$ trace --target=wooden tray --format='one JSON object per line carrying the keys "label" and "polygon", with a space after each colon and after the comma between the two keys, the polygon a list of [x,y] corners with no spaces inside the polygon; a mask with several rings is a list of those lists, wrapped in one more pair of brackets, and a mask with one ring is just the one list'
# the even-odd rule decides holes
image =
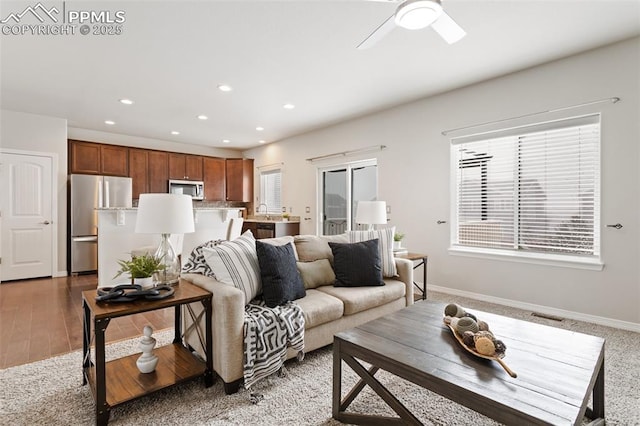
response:
{"label": "wooden tray", "polygon": [[478,352],[474,349],[469,347],[464,343],[462,338],[453,327],[449,324],[445,322],[445,324],[451,331],[456,339],[463,348],[474,355],[478,357],[498,362],[502,367],[511,377],[516,378],[517,374],[510,369],[504,362],[502,359],[505,355],[504,352],[498,355],[490,356],[482,354]]}

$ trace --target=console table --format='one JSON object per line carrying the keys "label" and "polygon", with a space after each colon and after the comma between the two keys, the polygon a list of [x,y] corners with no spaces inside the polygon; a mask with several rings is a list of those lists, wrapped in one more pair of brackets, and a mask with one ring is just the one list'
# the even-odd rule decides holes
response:
{"label": "console table", "polygon": [[[96,289],[82,292],[84,317],[83,324],[83,385],[89,383],[96,403],[96,424],[105,426],[108,422],[111,408],[167,387],[198,377],[204,377],[206,387],[213,385],[213,370],[211,333],[212,317],[211,293],[184,280],[180,280],[173,296],[159,300],[137,300],[133,302],[120,303],[96,302]],[[154,373],[141,374],[136,365],[137,358],[142,354],[138,353],[105,363],[105,333],[110,319],[175,306],[175,336],[172,344],[155,348],[153,352],[160,359]],[[206,362],[197,358],[183,345],[181,327],[181,306],[200,301],[205,308],[206,322]],[[95,364],[91,359],[92,336],[95,338]]]}

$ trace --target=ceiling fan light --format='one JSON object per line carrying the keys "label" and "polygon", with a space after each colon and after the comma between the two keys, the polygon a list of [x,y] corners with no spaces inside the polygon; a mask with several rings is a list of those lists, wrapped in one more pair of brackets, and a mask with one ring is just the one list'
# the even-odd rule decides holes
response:
{"label": "ceiling fan light", "polygon": [[442,6],[438,0],[408,0],[400,5],[397,10],[395,16],[395,21],[398,26],[412,30],[422,29],[430,25],[439,18],[442,13]]}

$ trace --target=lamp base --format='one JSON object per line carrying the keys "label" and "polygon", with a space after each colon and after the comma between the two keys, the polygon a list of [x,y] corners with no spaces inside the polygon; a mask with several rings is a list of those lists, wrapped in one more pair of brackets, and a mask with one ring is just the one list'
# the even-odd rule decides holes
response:
{"label": "lamp base", "polygon": [[156,285],[175,285],[179,283],[181,267],[180,261],[173,248],[169,239],[170,234],[162,234],[162,240],[160,245],[156,251],[155,256],[161,259],[162,266],[160,270],[153,274]]}

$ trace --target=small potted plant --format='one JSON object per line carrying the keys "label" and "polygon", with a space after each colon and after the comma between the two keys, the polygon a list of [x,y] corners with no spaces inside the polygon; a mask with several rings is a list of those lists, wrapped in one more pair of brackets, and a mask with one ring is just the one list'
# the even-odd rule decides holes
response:
{"label": "small potted plant", "polygon": [[289,213],[284,212],[283,214],[282,212],[282,220],[284,221],[288,221],[290,216]]}
{"label": "small potted plant", "polygon": [[153,287],[153,274],[163,269],[163,265],[160,258],[149,254],[145,254],[140,256],[132,256],[131,260],[117,260],[121,268],[114,277],[115,279],[124,273],[128,273],[131,279],[131,284],[138,284],[145,288]]}
{"label": "small potted plant", "polygon": [[393,246],[394,250],[402,249],[401,248],[401,242],[405,235],[404,233],[396,232],[394,235],[394,242]]}

